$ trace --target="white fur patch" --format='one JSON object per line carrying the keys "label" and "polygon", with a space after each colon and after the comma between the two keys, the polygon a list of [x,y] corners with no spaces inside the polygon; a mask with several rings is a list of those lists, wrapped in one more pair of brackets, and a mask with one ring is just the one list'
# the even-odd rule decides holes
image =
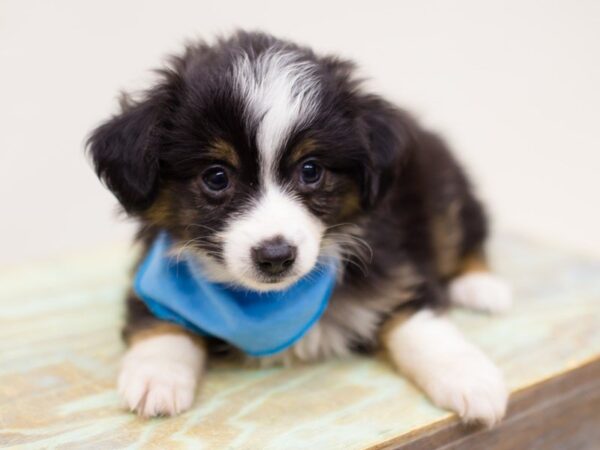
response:
{"label": "white fur patch", "polygon": [[[246,214],[232,220],[220,237],[224,243],[223,252],[227,268],[238,284],[257,290],[269,290],[284,289],[312,270],[319,255],[320,244],[324,228],[320,221],[313,216],[298,200],[274,186],[270,185],[267,190],[258,201]],[[261,283],[259,274],[255,273],[255,268],[251,256],[251,249],[262,241],[274,238],[279,235],[291,244],[297,247],[296,261],[292,269],[292,274],[280,283]]]}
{"label": "white fur patch", "polygon": [[236,87],[245,104],[250,123],[257,123],[257,144],[261,158],[261,168],[265,178],[272,170],[282,146],[295,126],[301,125],[309,121],[318,107],[319,101],[319,88],[315,73],[315,64],[299,59],[298,55],[288,50],[272,48],[259,55],[256,59],[252,59],[246,54],[240,57],[234,69]]}
{"label": "white fur patch", "polygon": [[512,297],[510,288],[504,281],[488,272],[472,272],[460,276],[451,281],[448,289],[450,300],[454,304],[462,306],[492,313],[499,313],[507,311],[512,305]]}
{"label": "white fur patch", "polygon": [[178,414],[189,409],[193,402],[199,377],[204,365],[205,357],[205,351],[193,342],[191,338],[182,334],[164,334],[137,342],[129,349],[123,358],[118,383],[118,390],[127,407],[141,415],[147,417]]}
{"label": "white fur patch", "polygon": [[424,390],[436,405],[455,411],[466,422],[481,422],[490,426],[501,420],[506,411],[508,395],[501,373],[487,357],[477,348],[466,340],[451,323],[428,310],[424,310],[417,313],[409,319],[393,328],[387,335],[385,343],[392,359],[398,368]]}

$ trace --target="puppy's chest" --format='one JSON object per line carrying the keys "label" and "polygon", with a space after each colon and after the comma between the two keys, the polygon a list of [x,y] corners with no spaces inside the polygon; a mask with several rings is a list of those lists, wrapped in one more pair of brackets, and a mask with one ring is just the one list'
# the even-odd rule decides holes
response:
{"label": "puppy's chest", "polygon": [[394,271],[389,279],[379,281],[373,288],[358,290],[343,286],[334,293],[327,308],[320,319],[307,331],[305,335],[289,348],[275,355],[251,359],[260,366],[291,365],[295,362],[309,362],[348,355],[358,347],[377,348],[379,338],[379,330],[383,322],[398,308],[413,299],[421,280],[410,267],[404,266]]}

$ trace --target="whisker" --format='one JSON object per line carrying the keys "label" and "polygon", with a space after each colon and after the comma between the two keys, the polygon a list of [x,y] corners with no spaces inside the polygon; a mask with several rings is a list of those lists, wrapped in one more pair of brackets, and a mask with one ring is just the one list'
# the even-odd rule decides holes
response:
{"label": "whisker", "polygon": [[186,226],[186,229],[188,229],[191,227],[201,228],[206,229],[212,232],[216,233],[220,232],[219,231],[211,227],[205,225],[192,223]]}
{"label": "whisker", "polygon": [[329,226],[324,229],[327,231],[337,227],[347,226],[351,226],[356,224],[349,222],[342,222],[344,223],[340,223]]}

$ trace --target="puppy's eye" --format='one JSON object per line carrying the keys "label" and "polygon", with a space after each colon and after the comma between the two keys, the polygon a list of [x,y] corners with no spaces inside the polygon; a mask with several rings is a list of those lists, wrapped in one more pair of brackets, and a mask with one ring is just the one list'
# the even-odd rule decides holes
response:
{"label": "puppy's eye", "polygon": [[202,175],[202,179],[206,187],[212,191],[218,192],[226,189],[229,185],[229,177],[227,172],[225,168],[221,166],[214,166],[205,170]]}
{"label": "puppy's eye", "polygon": [[300,171],[300,177],[301,181],[305,184],[314,184],[321,180],[323,170],[321,166],[314,161],[307,161],[301,164]]}

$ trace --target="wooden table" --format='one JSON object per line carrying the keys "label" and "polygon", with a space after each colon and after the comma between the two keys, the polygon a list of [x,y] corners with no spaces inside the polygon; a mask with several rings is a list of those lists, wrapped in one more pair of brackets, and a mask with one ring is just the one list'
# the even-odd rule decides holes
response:
{"label": "wooden table", "polygon": [[220,365],[211,367],[193,410],[177,418],[144,420],[122,410],[114,387],[122,345],[118,336],[122,313],[121,298],[133,252],[122,248],[103,249],[92,255],[64,258],[0,272],[0,446],[27,448],[112,448],[303,449],[430,448],[438,445],[447,448],[600,448],[600,262],[513,236],[502,236],[493,243],[493,255],[500,272],[514,284],[517,304],[511,313],[497,318],[456,309],[451,318],[502,368],[513,393],[509,416],[495,431],[459,425],[454,415],[433,406],[414,386],[396,374],[383,358],[352,358],[311,366],[257,370]]}

